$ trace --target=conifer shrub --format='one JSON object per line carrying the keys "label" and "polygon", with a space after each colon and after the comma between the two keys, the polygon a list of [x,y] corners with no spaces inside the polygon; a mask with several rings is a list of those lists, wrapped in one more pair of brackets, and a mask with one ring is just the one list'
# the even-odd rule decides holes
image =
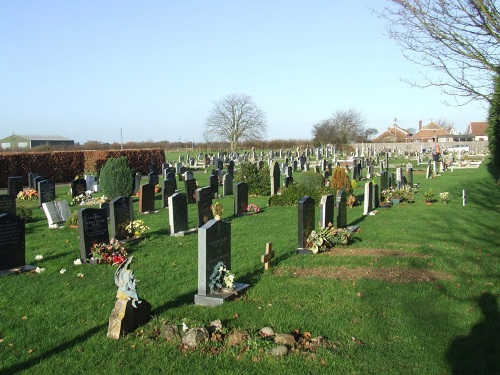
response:
{"label": "conifer shrub", "polygon": [[247,162],[243,162],[238,169],[235,174],[235,181],[244,182],[248,184],[248,190],[249,194],[263,196],[270,195],[271,191],[270,170],[268,165],[264,164],[263,168],[259,170],[257,165],[253,163]]}
{"label": "conifer shrub", "polygon": [[338,166],[333,170],[331,182],[331,187],[334,191],[335,195],[339,191],[344,189],[347,195],[353,194],[353,188],[349,177],[345,168],[340,166]]}
{"label": "conifer shrub", "polygon": [[129,197],[132,194],[134,186],[134,170],[129,166],[127,158],[123,157],[109,158],[101,170],[99,181],[100,189],[104,195],[110,199],[113,199],[119,196]]}

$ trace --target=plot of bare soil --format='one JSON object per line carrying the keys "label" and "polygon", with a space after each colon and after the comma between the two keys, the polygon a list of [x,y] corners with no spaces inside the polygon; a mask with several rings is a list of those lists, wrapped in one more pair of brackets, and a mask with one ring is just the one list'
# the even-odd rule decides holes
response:
{"label": "plot of bare soil", "polygon": [[[370,267],[358,267],[354,268],[338,267],[316,267],[312,268],[300,268],[289,270],[282,268],[275,269],[275,274],[289,274],[298,277],[317,277],[342,280],[353,280],[362,278],[364,279],[379,280],[398,283],[413,282],[432,282],[451,278],[449,274],[419,268],[397,267],[376,268]],[[360,249],[334,248],[330,251],[319,256],[353,256],[394,257],[430,258],[431,256],[414,252],[409,252],[379,249]]]}
{"label": "plot of bare soil", "polygon": [[368,256],[381,257],[385,256],[390,257],[398,257],[421,258],[430,258],[429,255],[422,254],[414,252],[408,252],[392,250],[376,249],[360,249],[338,248],[332,248],[329,252],[325,252],[324,255],[343,256]]}
{"label": "plot of bare soil", "polygon": [[386,268],[359,267],[355,268],[334,267],[316,267],[312,268],[299,268],[286,271],[282,268],[276,269],[275,274],[284,274],[285,272],[297,277],[317,277],[342,280],[355,280],[360,278],[374,280],[379,280],[398,283],[415,282],[432,282],[450,278],[448,274],[423,269],[398,267]]}

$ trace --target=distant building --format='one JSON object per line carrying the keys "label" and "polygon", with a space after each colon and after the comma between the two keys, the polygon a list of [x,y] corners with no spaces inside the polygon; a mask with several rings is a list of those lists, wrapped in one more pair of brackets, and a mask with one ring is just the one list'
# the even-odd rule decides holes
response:
{"label": "distant building", "polygon": [[467,130],[467,134],[472,136],[474,141],[488,141],[488,135],[486,134],[486,130],[489,126],[488,122],[470,122],[470,123]]}
{"label": "distant building", "polygon": [[406,142],[411,139],[411,134],[405,130],[400,128],[396,125],[392,125],[394,126],[390,127],[384,132],[371,141],[374,143],[389,143],[402,142]]}
{"label": "distant building", "polygon": [[12,134],[12,135],[2,139],[0,139],[0,143],[1,149],[5,150],[10,149],[14,149],[33,148],[39,146],[73,146],[75,141],[64,137],[51,135],[20,135]]}
{"label": "distant building", "polygon": [[429,142],[440,142],[453,141],[453,136],[446,130],[433,122],[432,122],[427,125],[422,127],[420,121],[419,126],[419,130],[411,137],[412,141]]}

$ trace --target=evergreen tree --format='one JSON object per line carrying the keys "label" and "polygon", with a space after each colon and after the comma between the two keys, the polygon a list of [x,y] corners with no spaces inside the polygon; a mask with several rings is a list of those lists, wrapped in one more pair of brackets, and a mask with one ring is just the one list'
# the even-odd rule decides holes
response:
{"label": "evergreen tree", "polygon": [[500,166],[500,69],[497,69],[497,73],[494,77],[494,91],[491,102],[489,110],[488,121],[489,125],[487,131],[489,144],[489,148],[493,161],[496,166]]}
{"label": "evergreen tree", "polygon": [[134,172],[128,163],[127,158],[123,157],[115,158],[111,157],[102,168],[99,180],[100,188],[104,195],[111,199],[121,196],[128,197],[132,194],[134,186]]}

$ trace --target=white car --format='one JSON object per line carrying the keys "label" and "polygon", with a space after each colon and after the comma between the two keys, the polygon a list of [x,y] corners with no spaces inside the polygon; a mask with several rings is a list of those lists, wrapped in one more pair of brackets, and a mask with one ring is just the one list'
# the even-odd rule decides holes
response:
{"label": "white car", "polygon": [[459,153],[463,152],[467,153],[470,151],[470,147],[466,145],[454,145],[452,146],[447,148],[446,151],[450,153],[452,152]]}

